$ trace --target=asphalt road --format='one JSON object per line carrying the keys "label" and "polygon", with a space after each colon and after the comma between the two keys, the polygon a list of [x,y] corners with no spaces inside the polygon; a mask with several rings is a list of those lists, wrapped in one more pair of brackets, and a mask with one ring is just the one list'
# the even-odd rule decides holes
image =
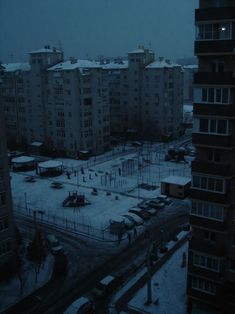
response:
{"label": "asphalt road", "polygon": [[[69,262],[68,273],[63,277],[55,277],[50,280],[47,285],[35,292],[33,296],[22,302],[23,308],[19,305],[7,313],[26,313],[43,314],[62,313],[74,300],[82,295],[87,294],[92,290],[98,281],[108,274],[118,275],[125,274],[126,278],[132,274],[134,270],[139,268],[144,263],[148,241],[141,233],[133,243],[129,244],[125,243],[119,247],[115,244],[94,242],[86,239],[55,230],[46,226],[44,232],[54,233],[62,242],[68,252]],[[170,238],[177,230],[178,226],[188,222],[188,216],[187,205],[184,209],[181,209],[180,200],[178,201],[173,211],[162,210],[159,214],[148,227],[152,239],[159,240],[161,236],[161,229],[164,229],[164,239]],[[95,313],[108,313],[108,304],[107,300],[99,305]],[[21,229],[24,226],[29,228],[29,222],[21,221]],[[181,210],[174,210],[178,208]]]}

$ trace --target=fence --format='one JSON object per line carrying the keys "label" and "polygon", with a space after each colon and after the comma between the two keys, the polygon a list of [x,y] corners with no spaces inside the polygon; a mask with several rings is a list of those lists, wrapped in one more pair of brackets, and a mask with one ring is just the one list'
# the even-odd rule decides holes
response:
{"label": "fence", "polygon": [[101,228],[95,227],[90,224],[85,224],[78,222],[74,220],[71,220],[66,217],[61,217],[39,209],[33,209],[29,207],[26,208],[18,205],[14,205],[14,211],[17,216],[25,218],[40,224],[41,223],[53,227],[57,229],[62,229],[68,232],[70,232],[85,235],[91,238],[94,238],[98,240],[105,241],[117,241],[116,237],[109,233],[109,227]]}

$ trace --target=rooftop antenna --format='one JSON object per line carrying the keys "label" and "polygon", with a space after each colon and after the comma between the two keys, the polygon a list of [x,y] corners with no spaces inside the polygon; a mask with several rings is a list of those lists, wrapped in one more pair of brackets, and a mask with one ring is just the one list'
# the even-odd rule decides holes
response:
{"label": "rooftop antenna", "polygon": [[58,40],[58,47],[61,52],[63,52],[63,48],[62,41],[60,40]]}
{"label": "rooftop antenna", "polygon": [[148,44],[149,46],[150,51],[152,48],[152,42],[150,40]]}
{"label": "rooftop antenna", "polygon": [[11,62],[13,62],[14,54],[12,52],[10,55]]}

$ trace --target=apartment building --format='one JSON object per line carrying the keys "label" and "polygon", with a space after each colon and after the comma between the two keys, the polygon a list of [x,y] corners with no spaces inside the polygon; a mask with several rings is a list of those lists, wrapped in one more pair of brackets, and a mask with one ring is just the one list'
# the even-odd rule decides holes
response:
{"label": "apartment building", "polygon": [[166,140],[178,137],[182,131],[183,109],[182,93],[183,79],[183,71],[181,66],[174,63],[167,59],[159,58],[159,59],[151,63],[145,67],[143,74],[142,104],[141,111],[142,127],[143,137],[151,139]]}
{"label": "apartment building", "polygon": [[98,63],[87,60],[79,60],[72,58],[68,61],[62,62],[51,67],[47,70],[48,84],[48,95],[46,115],[47,116],[46,135],[46,146],[51,147],[58,151],[62,151],[66,152],[67,156],[76,157],[79,151],[88,151],[95,155],[102,153],[108,149],[110,144],[110,120],[108,78],[107,74]]}
{"label": "apartment building", "polygon": [[113,61],[114,62],[104,61],[99,62],[102,66],[102,67],[107,74],[109,85],[109,92],[110,114],[110,134],[117,136],[126,134],[128,127],[128,95],[129,91],[128,76],[128,60],[123,60],[120,58]]}
{"label": "apartment building", "polygon": [[78,157],[78,150],[85,150],[95,155],[104,152],[109,148],[110,122],[108,79],[107,74],[98,63],[85,60],[77,60],[73,58],[67,61],[63,61],[63,53],[58,49],[47,46],[41,49],[29,53],[29,63],[4,64],[6,75],[3,82],[3,104],[6,123],[8,144],[10,148],[28,149],[33,144],[42,145],[44,153],[61,154],[65,156]]}
{"label": "apartment building", "polygon": [[118,60],[113,63],[102,65],[109,72],[110,90],[111,131],[113,135],[121,134],[129,137],[133,137],[151,140],[157,140],[173,138],[177,138],[180,134],[182,125],[183,113],[182,90],[183,80],[183,72],[181,66],[163,58],[156,59],[154,53],[150,50],[142,47],[128,53],[128,61]]}
{"label": "apartment building", "polygon": [[188,290],[189,304],[192,309],[192,313],[235,313],[235,178],[235,102],[235,81],[234,77],[235,63],[235,1],[220,0],[222,1],[200,0],[200,6],[195,12],[196,33],[195,52],[198,58],[199,68],[194,77],[194,116],[193,143],[196,148],[196,157],[192,164],[192,188],[191,192],[192,204],[190,219],[192,227],[192,237],[189,247],[188,276]]}
{"label": "apartment building", "polygon": [[5,112],[5,122],[6,126],[8,147],[13,148],[17,146],[25,147],[30,139],[28,126],[30,121],[28,114],[28,109],[30,98],[30,88],[29,81],[30,67],[29,63],[13,63],[9,64],[3,64],[4,71],[4,75],[2,79],[2,100],[3,108]]}
{"label": "apartment building", "polygon": [[[4,278],[4,276],[11,265],[13,266],[16,260],[15,249],[15,229],[13,216],[12,209],[12,204],[10,184],[8,169],[8,163],[6,143],[6,138],[2,108],[0,106],[0,280]],[[1,99],[1,76],[0,78],[0,101]]]}

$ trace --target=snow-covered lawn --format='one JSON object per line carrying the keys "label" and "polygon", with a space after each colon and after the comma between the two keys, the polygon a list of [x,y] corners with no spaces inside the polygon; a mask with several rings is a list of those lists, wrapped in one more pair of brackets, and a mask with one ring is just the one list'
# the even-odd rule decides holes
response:
{"label": "snow-covered lawn", "polygon": [[46,259],[41,266],[38,274],[36,279],[36,270],[37,266],[32,262],[24,262],[24,269],[21,273],[22,287],[20,282],[19,277],[16,276],[6,281],[0,283],[0,313],[11,306],[12,306],[25,297],[29,295],[47,283],[50,279],[52,274],[54,261],[54,257],[49,254]]}
{"label": "snow-covered lawn", "polygon": [[[146,285],[137,292],[137,293],[128,304],[129,308],[133,308],[140,313],[163,314],[169,313],[180,314],[187,314],[186,294],[187,272],[187,267],[181,267],[182,260],[182,256],[183,252],[188,253],[188,241],[180,249],[176,251],[170,259],[152,276],[152,295],[153,303],[149,305],[145,305],[147,298],[147,287]],[[158,302],[154,302],[157,300],[158,298]]]}

